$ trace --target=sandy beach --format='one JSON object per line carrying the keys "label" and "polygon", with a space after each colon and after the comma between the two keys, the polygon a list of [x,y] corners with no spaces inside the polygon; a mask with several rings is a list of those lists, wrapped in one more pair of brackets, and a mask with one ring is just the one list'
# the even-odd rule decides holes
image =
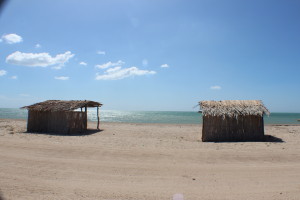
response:
{"label": "sandy beach", "polygon": [[[156,200],[171,199],[175,193],[183,194],[185,200],[254,199],[284,199],[295,200],[300,198],[300,125],[269,125],[265,126],[265,134],[269,136],[266,142],[205,143],[201,142],[201,125],[149,124],[107,123],[101,123],[101,131],[91,131],[85,135],[68,136],[48,134],[40,134],[26,133],[26,120],[18,120],[0,119],[0,190],[4,199],[90,199],[113,200]],[[90,122],[89,127],[94,129],[97,125]]]}

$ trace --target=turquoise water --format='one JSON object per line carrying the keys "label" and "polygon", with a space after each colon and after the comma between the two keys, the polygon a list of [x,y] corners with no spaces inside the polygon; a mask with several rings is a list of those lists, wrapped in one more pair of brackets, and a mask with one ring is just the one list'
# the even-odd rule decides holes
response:
{"label": "turquoise water", "polygon": [[[100,120],[103,122],[116,122],[139,123],[159,123],[182,124],[197,124],[202,123],[202,117],[200,113],[196,112],[189,112],[167,111],[124,111],[104,110],[100,110]],[[271,113],[270,117],[266,116],[264,118],[265,124],[300,124],[297,120],[300,119],[300,113]],[[23,119],[27,119],[27,110],[12,108],[0,108],[0,118]],[[91,121],[97,121],[96,111],[95,109],[88,109],[88,119]]]}

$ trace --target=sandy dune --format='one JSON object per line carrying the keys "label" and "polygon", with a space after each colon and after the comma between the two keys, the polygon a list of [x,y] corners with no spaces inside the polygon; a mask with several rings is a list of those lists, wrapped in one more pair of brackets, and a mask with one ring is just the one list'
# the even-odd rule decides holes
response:
{"label": "sandy dune", "polygon": [[[88,135],[80,136],[67,136],[25,133],[26,127],[26,121],[0,119],[0,190],[4,199],[86,199],[119,200],[131,199],[136,200],[156,200],[171,199],[174,194],[179,193],[183,194],[185,200],[232,199],[273,199],[300,199],[300,126],[265,126],[266,134],[271,136],[267,142],[219,143],[201,143],[201,125],[141,124],[111,123],[101,123],[101,132],[92,132]],[[95,128],[96,124],[90,123],[90,128]]]}

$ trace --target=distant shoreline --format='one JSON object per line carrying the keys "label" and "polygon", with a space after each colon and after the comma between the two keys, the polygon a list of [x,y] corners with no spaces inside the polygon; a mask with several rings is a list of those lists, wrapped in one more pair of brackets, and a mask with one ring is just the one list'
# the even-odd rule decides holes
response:
{"label": "distant shoreline", "polygon": [[[169,111],[128,111],[106,110],[101,110],[100,115],[100,122],[111,122],[134,123],[142,123],[149,124],[147,123],[158,124],[202,124],[202,114],[197,112]],[[266,116],[264,118],[264,124],[300,124],[299,120],[300,118],[300,113],[271,113],[270,117]],[[0,108],[0,118],[11,119],[27,119],[28,114],[26,110],[18,109]],[[97,114],[96,110],[88,110],[88,121],[97,121]]]}

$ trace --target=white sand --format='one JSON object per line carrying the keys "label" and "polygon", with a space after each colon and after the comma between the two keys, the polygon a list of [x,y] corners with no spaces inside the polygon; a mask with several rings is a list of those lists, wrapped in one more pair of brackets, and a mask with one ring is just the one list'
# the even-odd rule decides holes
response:
{"label": "white sand", "polygon": [[[231,199],[268,199],[272,200],[281,199],[300,200],[300,126],[265,126],[266,134],[283,140],[285,142],[252,142],[230,143],[201,143],[201,125],[136,124],[114,123],[101,123],[103,131],[83,136],[61,136],[57,135],[24,133],[26,129],[26,120],[8,120],[0,119],[0,190],[4,199],[63,199],[140,200],[172,199],[173,195],[177,193],[183,194],[185,200]],[[96,128],[95,124],[90,123],[91,128]]]}

